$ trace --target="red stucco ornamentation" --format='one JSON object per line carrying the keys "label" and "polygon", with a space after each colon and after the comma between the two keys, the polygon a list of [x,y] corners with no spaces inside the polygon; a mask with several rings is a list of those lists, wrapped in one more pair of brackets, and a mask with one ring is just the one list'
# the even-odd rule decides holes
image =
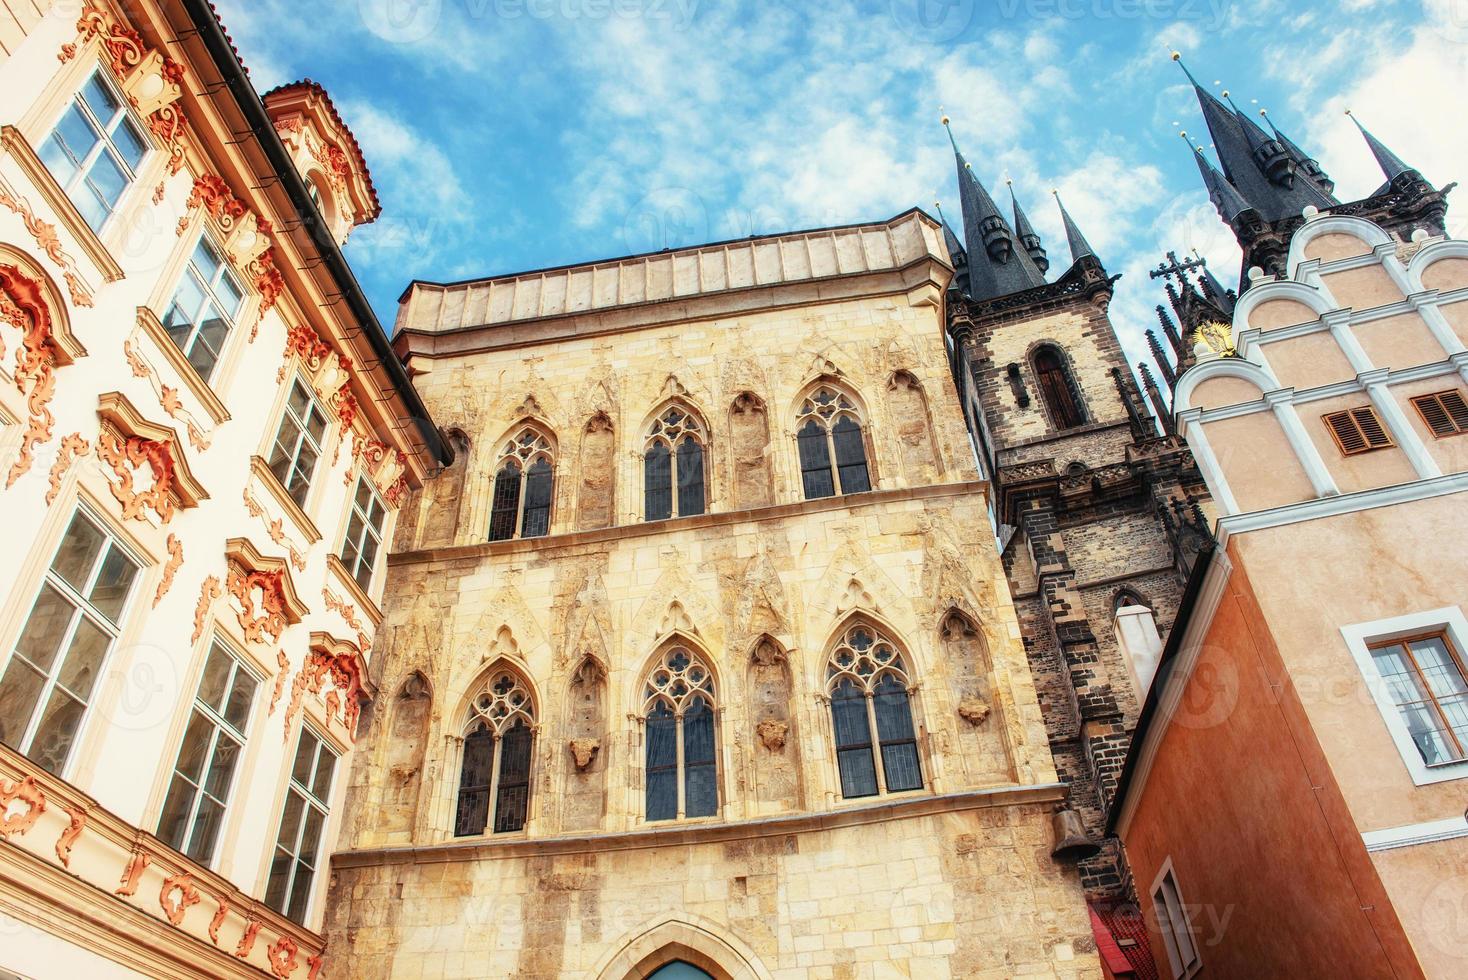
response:
{"label": "red stucco ornamentation", "polygon": [[194,617],[194,630],[190,638],[191,643],[196,643],[204,631],[204,621],[212,602],[220,597],[222,593],[218,577],[212,575],[205,578],[201,586],[201,590]]}
{"label": "red stucco ornamentation", "polygon": [[72,433],[62,438],[56,460],[51,469],[49,476],[49,489],[44,499],[48,507],[59,493],[61,483],[74,458],[87,455],[90,451],[90,443],[78,433]]}
{"label": "red stucco ornamentation", "polygon": [[279,650],[277,657],[278,670],[275,677],[271,700],[270,700],[267,714],[273,714],[283,692],[285,683],[290,671],[289,659],[283,650]]}
{"label": "red stucco ornamentation", "polygon": [[181,236],[189,225],[189,213],[202,207],[217,223],[222,231],[227,234],[233,230],[237,221],[249,212],[248,206],[237,198],[222,178],[213,174],[206,174],[196,178],[186,205],[186,214],[179,219],[176,231]]}
{"label": "red stucco ornamentation", "polygon": [[181,873],[167,878],[163,881],[159,895],[159,904],[169,922],[177,927],[181,924],[188,908],[200,901],[200,895],[189,874]]}
{"label": "red stucco ornamentation", "polygon": [[183,563],[183,552],[182,545],[174,533],[170,533],[167,538],[166,545],[169,558],[163,569],[162,576],[155,592],[152,605],[155,609],[171,587],[176,573]]}
{"label": "red stucco ornamentation", "polygon": [[[123,519],[141,519],[145,507],[152,508],[164,524],[172,519],[175,508],[173,493],[175,482],[175,468],[171,443],[130,436],[123,438],[105,430],[98,435],[97,457],[111,467],[117,479],[109,482],[113,495],[122,506]],[[134,472],[146,463],[152,474],[152,485],[145,491],[134,490]]]}
{"label": "red stucco ornamentation", "polygon": [[227,900],[216,897],[217,909],[208,926],[208,934],[214,945],[219,946],[218,931],[225,920],[231,907]]}
{"label": "red stucco ornamentation", "polygon": [[[285,613],[286,603],[283,581],[284,571],[270,571],[248,570],[232,564],[225,587],[240,605],[237,618],[247,642],[276,642],[287,625]],[[257,592],[260,598],[258,612],[255,599]]]}
{"label": "red stucco ornamentation", "polygon": [[[7,786],[0,784],[0,838],[7,839],[12,835],[22,836],[32,829],[46,808],[46,798],[41,788],[31,776],[26,777]],[[22,811],[11,813],[11,806],[18,802],[26,804],[26,808]]]}
{"label": "red stucco ornamentation", "polygon": [[151,856],[135,847],[128,864],[120,877],[120,885],[115,891],[116,896],[129,897],[135,894],[142,875],[152,860]]}
{"label": "red stucco ornamentation", "polygon": [[248,922],[237,945],[234,956],[245,959],[250,955],[256,938],[261,927],[261,923],[257,920],[252,918]]}
{"label": "red stucco ornamentation", "polygon": [[69,824],[59,835],[54,848],[58,859],[63,867],[69,868],[70,853],[73,846],[85,828],[87,821],[87,812],[85,808],[79,805],[74,807],[62,805],[61,809],[69,815]]}
{"label": "red stucco ornamentation", "polygon": [[54,419],[49,406],[55,391],[55,372],[58,362],[58,349],[52,333],[52,313],[46,301],[42,284],[23,273],[16,265],[0,264],[0,317],[22,331],[21,345],[15,356],[14,380],[17,388],[26,397],[29,416],[21,442],[19,455],[10,470],[5,486],[10,486],[32,466],[35,449],[51,438]]}
{"label": "red stucco ornamentation", "polygon": [[272,945],[268,948],[267,955],[273,974],[282,980],[286,980],[298,965],[298,947],[294,940],[288,935],[280,935]]}

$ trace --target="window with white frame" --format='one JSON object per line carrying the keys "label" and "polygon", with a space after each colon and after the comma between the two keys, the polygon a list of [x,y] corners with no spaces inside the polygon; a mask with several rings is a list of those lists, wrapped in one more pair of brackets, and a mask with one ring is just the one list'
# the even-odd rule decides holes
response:
{"label": "window with white frame", "polygon": [[158,826],[159,838],[201,864],[211,866],[242,754],[259,680],[217,639],[210,650],[178,755]]}
{"label": "window with white frame", "polygon": [[300,377],[295,377],[280,422],[268,466],[295,503],[304,507],[316,465],[321,455],[326,426],[326,417],[308,386]]}
{"label": "window with white frame", "polygon": [[1179,980],[1195,975],[1202,968],[1201,960],[1172,868],[1168,865],[1158,880],[1152,894],[1158,926],[1162,936],[1173,978]]}
{"label": "window with white frame", "polygon": [[1341,631],[1414,784],[1421,785],[1468,776],[1468,665],[1463,654],[1468,645],[1468,621],[1460,607],[1451,606],[1342,627]]}
{"label": "window with white frame", "polygon": [[313,731],[302,726],[271,866],[265,900],[267,905],[298,923],[304,922],[312,886],[320,860],[325,826],[329,812],[329,800],[337,756]]}
{"label": "window with white frame", "polygon": [[83,511],[76,512],[53,559],[0,680],[0,739],[55,775],[63,772],[119,627],[140,566],[101,524]]}
{"label": "window with white frame", "polygon": [[163,321],[164,329],[202,379],[209,380],[220,358],[224,344],[242,306],[245,294],[223,256],[206,235],[202,235],[190,258],[181,281]]}
{"label": "window with white frame", "polygon": [[353,498],[350,517],[340,556],[347,570],[364,590],[369,589],[382,537],[385,518],[385,508],[379,495],[367,479],[360,478]]}
{"label": "window with white frame", "polygon": [[1464,761],[1468,735],[1468,688],[1461,654],[1442,630],[1420,635],[1372,643],[1369,647],[1374,664],[1386,686],[1398,714],[1424,764],[1430,766]]}
{"label": "window with white frame", "polygon": [[99,230],[116,208],[125,190],[135,180],[139,166],[147,152],[148,144],[141,128],[103,70],[99,68],[88,79],[40,148],[39,157],[92,229]]}

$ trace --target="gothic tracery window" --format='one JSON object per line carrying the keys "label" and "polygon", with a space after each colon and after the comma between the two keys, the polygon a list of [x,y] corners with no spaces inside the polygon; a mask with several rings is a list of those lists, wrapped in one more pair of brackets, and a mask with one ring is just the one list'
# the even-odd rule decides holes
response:
{"label": "gothic tracery window", "polygon": [[549,438],[535,426],[525,424],[502,447],[494,481],[489,534],[489,540],[503,540],[516,537],[525,538],[543,536],[548,533],[553,489],[554,454]]}
{"label": "gothic tracery window", "polygon": [[871,490],[864,436],[857,407],[850,396],[831,386],[821,385],[803,399],[796,420],[799,457],[805,499],[812,499]]}
{"label": "gothic tracery window", "polygon": [[1053,346],[1047,344],[1037,349],[1032,357],[1033,365],[1039,389],[1053,425],[1058,429],[1068,429],[1084,424],[1086,420],[1085,412],[1069,370],[1060,352]]}
{"label": "gothic tracery window", "polygon": [[493,833],[515,832],[523,829],[528,813],[532,748],[535,731],[535,710],[529,690],[516,674],[503,668],[492,673],[482,689],[473,698],[465,731],[454,833],[456,837],[485,834],[493,816]]}
{"label": "gothic tracery window", "polygon": [[891,641],[866,624],[857,624],[846,631],[828,658],[826,688],[830,701],[842,796],[847,799],[921,789],[923,784],[909,694],[909,679],[903,658]]}
{"label": "gothic tracery window", "polygon": [[672,646],[658,659],[647,680],[644,705],[646,749],[646,820],[655,821],[716,815],[718,804],[714,676],[700,656],[681,646]]}
{"label": "gothic tracery window", "polygon": [[704,513],[706,508],[704,430],[699,420],[686,410],[675,405],[661,411],[651,426],[644,455],[645,520],[652,521]]}

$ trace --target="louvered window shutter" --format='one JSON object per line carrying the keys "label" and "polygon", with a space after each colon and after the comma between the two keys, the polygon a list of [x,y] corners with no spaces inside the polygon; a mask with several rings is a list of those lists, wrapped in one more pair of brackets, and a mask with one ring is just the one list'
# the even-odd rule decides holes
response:
{"label": "louvered window shutter", "polygon": [[1412,403],[1435,436],[1439,438],[1468,431],[1468,403],[1461,392],[1456,389],[1412,398]]}
{"label": "louvered window shutter", "polygon": [[1323,415],[1323,420],[1330,429],[1343,455],[1353,455],[1393,446],[1393,442],[1373,409],[1367,405],[1359,408]]}

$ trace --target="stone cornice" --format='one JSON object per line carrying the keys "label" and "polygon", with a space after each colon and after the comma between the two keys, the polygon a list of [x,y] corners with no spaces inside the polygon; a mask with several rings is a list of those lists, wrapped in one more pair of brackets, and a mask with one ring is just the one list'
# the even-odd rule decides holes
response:
{"label": "stone cornice", "polygon": [[748,314],[766,310],[903,293],[911,305],[938,305],[953,271],[943,257],[938,225],[916,208],[885,222],[746,239],[530,272],[505,277],[446,284],[414,282],[402,297],[394,346],[402,356],[450,356],[561,339]]}
{"label": "stone cornice", "polygon": [[334,868],[386,865],[399,862],[422,863],[506,859],[557,854],[603,853],[608,851],[728,842],[780,835],[829,831],[842,828],[1005,806],[1046,805],[1066,799],[1069,790],[1062,782],[1031,785],[1010,785],[950,793],[909,797],[900,800],[846,807],[840,809],[729,822],[666,825],[623,832],[572,836],[496,840],[491,837],[429,845],[339,851],[331,857]]}
{"label": "stone cornice", "polygon": [[989,483],[978,480],[918,487],[893,489],[799,501],[753,509],[720,512],[654,522],[646,522],[525,539],[515,539],[395,553],[388,555],[388,565],[414,564],[457,559],[526,554],[602,543],[627,538],[669,534],[683,529],[704,528],[777,520],[800,515],[887,504],[909,500],[919,500],[988,493]]}

